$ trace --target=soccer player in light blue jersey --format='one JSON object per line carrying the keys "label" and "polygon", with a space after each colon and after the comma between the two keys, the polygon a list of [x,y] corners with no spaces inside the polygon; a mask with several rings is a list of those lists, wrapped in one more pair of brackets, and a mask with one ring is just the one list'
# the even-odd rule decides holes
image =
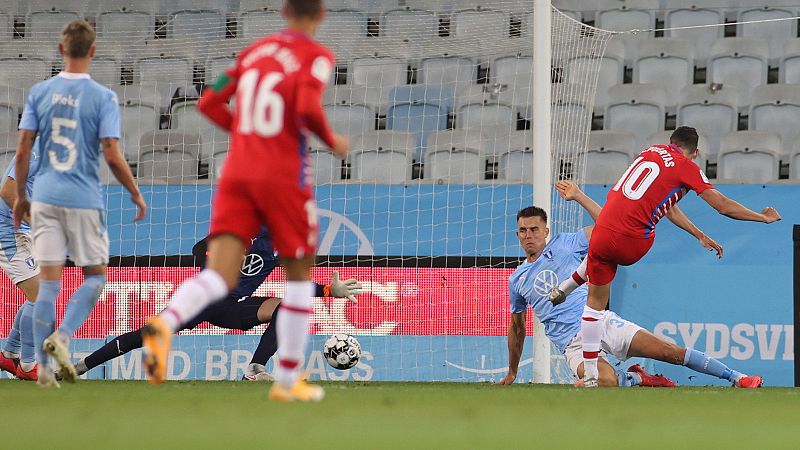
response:
{"label": "soccer player in light blue jersey", "polygon": [[[571,276],[586,255],[593,226],[586,227],[574,233],[561,233],[548,242],[547,213],[540,208],[528,206],[517,214],[517,235],[527,258],[509,278],[510,309],[512,318],[508,331],[509,369],[507,374],[498,384],[512,384],[516,378],[524,342],[526,313],[529,306],[544,326],[545,334],[565,356],[570,369],[579,380],[583,378],[583,361],[581,331],[582,312],[589,292],[585,284],[570,293],[564,302],[554,306],[549,299],[550,292],[561,280]],[[661,339],[639,326],[620,317],[611,311],[605,311],[601,320],[602,337],[601,346],[604,354],[611,354],[622,361],[632,357],[648,358],[688,367],[696,371],[730,381],[737,387],[752,388],[762,385],[762,377],[745,375],[729,368],[721,362],[691,348],[686,349]],[[598,358],[599,386],[636,386],[671,387],[675,384],[665,376],[647,374],[640,365],[631,366],[627,371],[617,371],[603,358]],[[572,181],[560,181],[555,186],[564,199],[577,201],[595,220],[602,208],[584,193]]]}
{"label": "soccer player in light blue jersey", "polygon": [[[119,147],[120,129],[120,115],[117,98],[114,92],[90,79],[89,69],[96,50],[94,30],[87,21],[77,20],[67,24],[62,31],[59,49],[64,58],[64,71],[50,79],[36,84],[30,90],[19,127],[20,135],[16,158],[17,197],[14,209],[14,221],[17,228],[30,214],[34,245],[34,254],[41,267],[41,280],[33,314],[34,343],[39,367],[38,382],[40,386],[58,387],[48,356],[52,357],[63,380],[73,382],[77,379],[68,348],[70,338],[88,317],[104,287],[109,253],[109,244],[104,215],[104,206],[98,172],[101,149],[111,171],[123,186],[130,192],[132,201],[137,207],[136,221],[145,217],[146,205]],[[59,329],[55,330],[55,302],[60,290],[64,263],[68,254],[75,264],[83,269],[84,282],[72,296]],[[41,158],[30,201],[26,189],[32,146],[38,134],[41,147]]]}
{"label": "soccer player in light blue jersey", "polygon": [[[37,377],[37,367],[35,361],[32,315],[35,301],[38,294],[40,270],[32,253],[32,241],[30,227],[27,222],[23,222],[18,230],[14,228],[12,208],[17,198],[17,188],[15,176],[15,165],[12,160],[7,169],[0,188],[0,262],[0,267],[14,284],[22,291],[26,299],[18,310],[7,340],[0,354],[0,368],[24,380],[36,381]],[[34,143],[31,155],[26,190],[31,195],[33,182],[40,160],[39,140]]]}

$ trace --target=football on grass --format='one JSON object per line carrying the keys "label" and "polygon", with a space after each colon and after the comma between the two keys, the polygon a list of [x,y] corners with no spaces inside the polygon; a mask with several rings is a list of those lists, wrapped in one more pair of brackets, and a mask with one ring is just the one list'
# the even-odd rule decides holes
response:
{"label": "football on grass", "polygon": [[340,370],[345,370],[354,367],[359,361],[361,354],[361,348],[357,339],[350,335],[340,333],[331,336],[324,342],[323,354],[329,364],[334,368]]}

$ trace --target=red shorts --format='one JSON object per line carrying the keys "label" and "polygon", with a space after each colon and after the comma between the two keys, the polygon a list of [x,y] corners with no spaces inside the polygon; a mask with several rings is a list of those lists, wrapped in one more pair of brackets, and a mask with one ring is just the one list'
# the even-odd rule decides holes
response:
{"label": "red shorts", "polygon": [[611,283],[615,276],[618,265],[628,266],[637,262],[647,253],[653,244],[654,238],[637,238],[628,236],[601,226],[596,225],[593,230],[589,245],[587,264],[587,275],[589,282],[595,285],[605,285]]}
{"label": "red shorts", "polygon": [[260,181],[234,179],[222,177],[212,203],[210,235],[229,234],[237,236],[248,246],[260,230],[262,226],[266,226],[272,238],[275,250],[282,256],[290,258],[300,258],[315,254],[317,239],[317,224],[316,207],[311,186],[303,187],[269,181]]}

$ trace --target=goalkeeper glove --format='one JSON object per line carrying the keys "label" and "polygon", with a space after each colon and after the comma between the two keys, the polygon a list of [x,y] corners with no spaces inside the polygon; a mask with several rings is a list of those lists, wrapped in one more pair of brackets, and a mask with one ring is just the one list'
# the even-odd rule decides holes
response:
{"label": "goalkeeper glove", "polygon": [[330,292],[332,297],[342,298],[346,298],[354,303],[358,302],[354,295],[360,295],[363,291],[362,285],[355,279],[349,279],[342,281],[339,280],[339,272],[334,271],[331,279]]}

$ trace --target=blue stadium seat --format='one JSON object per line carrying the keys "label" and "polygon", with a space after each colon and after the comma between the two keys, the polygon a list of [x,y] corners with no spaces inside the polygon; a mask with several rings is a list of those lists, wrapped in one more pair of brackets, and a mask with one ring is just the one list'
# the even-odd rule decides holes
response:
{"label": "blue stadium seat", "polygon": [[424,151],[424,145],[429,133],[446,129],[447,125],[448,110],[446,106],[434,104],[411,102],[409,103],[399,103],[389,106],[387,114],[387,129],[398,131],[415,133],[417,137],[417,144],[418,148],[415,157],[417,161],[421,160],[422,155]]}
{"label": "blue stadium seat", "polygon": [[717,174],[717,179],[730,180],[747,183],[764,183],[774,181],[779,178],[779,155],[782,149],[780,136],[774,132],[749,130],[730,133],[723,138],[718,161]]}
{"label": "blue stadium seat", "polygon": [[682,98],[677,107],[677,125],[682,126],[690,126],[696,128],[698,133],[708,137],[709,147],[701,148],[701,152],[712,162],[716,162],[721,138],[729,133],[738,130],[738,93],[735,87],[724,87],[719,90],[711,90],[708,85],[689,85],[683,90]]}
{"label": "blue stadium seat", "polygon": [[447,112],[453,111],[455,104],[454,86],[449,85],[427,84],[418,84],[414,85],[398,86],[391,89],[388,98],[388,105],[411,104],[426,104],[440,106],[445,108]]}

